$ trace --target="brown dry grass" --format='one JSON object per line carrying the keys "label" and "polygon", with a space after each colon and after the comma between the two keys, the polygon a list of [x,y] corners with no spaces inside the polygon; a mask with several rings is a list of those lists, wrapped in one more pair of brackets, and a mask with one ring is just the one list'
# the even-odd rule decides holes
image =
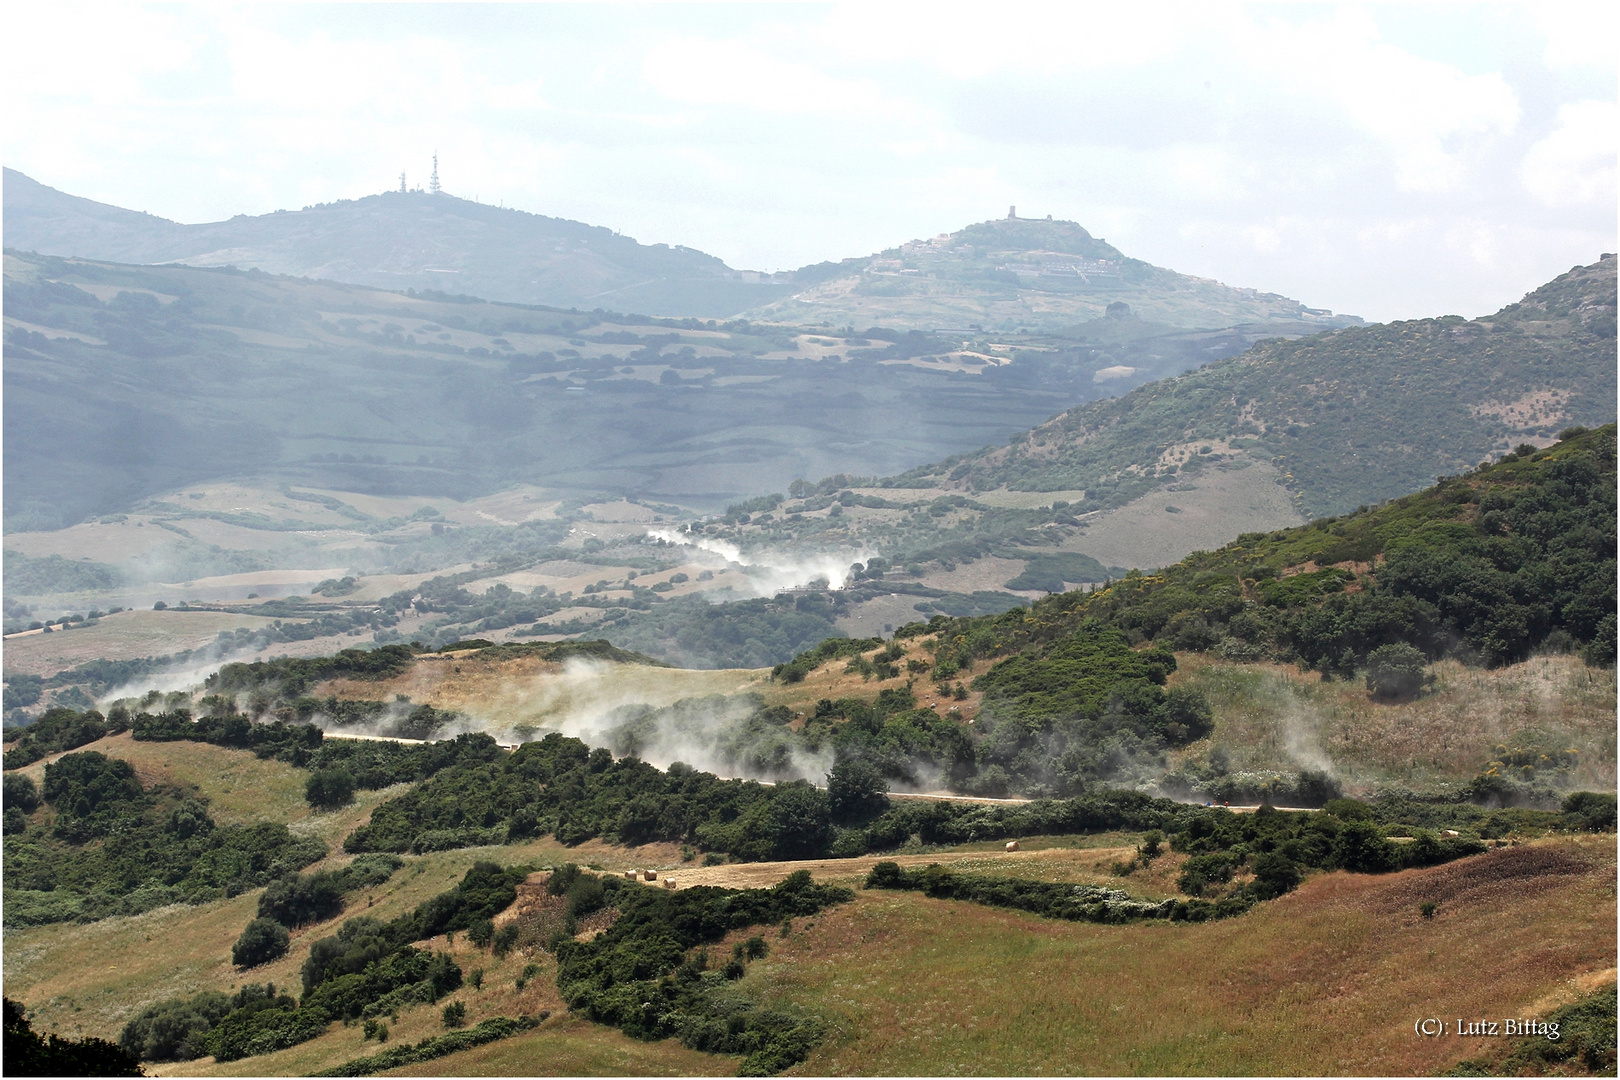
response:
{"label": "brown dry grass", "polygon": [[[1564,839],[1505,849],[1449,866],[1385,876],[1318,874],[1296,893],[1235,919],[1205,925],[1149,924],[1115,927],[1063,923],[914,894],[866,893],[799,928],[752,968],[742,986],[762,999],[797,1002],[830,1019],[836,1035],[795,1072],[811,1075],[1276,1074],[1429,1075],[1479,1051],[1478,1040],[1419,1040],[1411,1027],[1420,1016],[1515,1017],[1569,981],[1615,966],[1615,863],[1612,837]],[[1420,919],[1417,902],[1441,896],[1435,920]]]}
{"label": "brown dry grass", "polygon": [[45,634],[27,633],[5,639],[5,672],[48,676],[95,659],[120,660],[172,654],[213,644],[219,632],[243,627],[258,629],[275,621],[266,617],[203,611],[127,611],[103,617],[96,625]]}
{"label": "brown dry grass", "polygon": [[[1183,481],[1193,485],[1192,490],[1156,490],[1108,514],[1088,519],[1085,531],[1063,544],[1064,549],[1087,553],[1106,566],[1138,567],[1145,570],[1170,565],[1198,550],[1214,550],[1243,532],[1268,531],[1304,523],[1276,468],[1268,463],[1252,462],[1244,469],[1209,468]],[[1175,506],[1182,512],[1168,513],[1165,506]]]}
{"label": "brown dry grass", "polygon": [[[958,871],[1013,876],[1042,881],[1104,884],[1156,899],[1179,894],[1173,885],[1183,858],[1167,853],[1154,861],[1151,867],[1122,878],[1112,875],[1111,868],[1115,862],[1128,862],[1134,856],[1137,836],[1115,833],[1081,837],[1031,837],[1020,840],[1020,850],[1008,853],[1001,842],[969,845],[945,851],[920,854],[872,855],[853,858],[751,863],[731,863],[712,866],[685,865],[659,874],[675,880],[678,887],[770,888],[797,870],[808,870],[816,880],[859,885],[877,862],[894,861],[904,866],[924,866],[938,862]],[[664,886],[661,881],[644,884],[655,888]],[[530,880],[537,883],[545,876],[541,873]]]}
{"label": "brown dry grass", "polygon": [[1616,683],[1614,670],[1594,669],[1569,656],[1539,657],[1498,670],[1470,668],[1451,660],[1434,665],[1438,680],[1432,691],[1413,701],[1388,704],[1371,699],[1360,681],[1325,683],[1290,666],[1278,664],[1238,664],[1198,654],[1178,654],[1180,666],[1170,683],[1203,689],[1216,712],[1216,729],[1210,740],[1191,749],[1196,757],[1217,743],[1227,746],[1235,768],[1319,767],[1328,764],[1353,786],[1393,780],[1416,785],[1437,779],[1466,780],[1485,768],[1497,743],[1535,743],[1579,750],[1583,763],[1573,779],[1580,786],[1613,791],[1616,780]]}
{"label": "brown dry grass", "polygon": [[388,680],[331,680],[311,691],[318,696],[332,695],[344,699],[389,700],[402,693],[414,702],[463,712],[478,721],[503,730],[515,725],[554,726],[570,716],[595,714],[625,703],[670,704],[682,698],[737,693],[758,687],[769,671],[749,670],[689,670],[629,664],[567,666],[528,656],[500,659],[453,654],[420,658],[409,671]]}

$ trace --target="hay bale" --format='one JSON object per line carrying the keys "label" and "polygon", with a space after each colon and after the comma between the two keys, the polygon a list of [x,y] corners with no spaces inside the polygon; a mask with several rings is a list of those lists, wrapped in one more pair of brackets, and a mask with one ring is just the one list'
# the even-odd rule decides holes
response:
{"label": "hay bale", "polygon": [[676,888],[676,883],[674,879],[670,879],[666,877],[662,882],[664,888],[667,889],[672,890]]}
{"label": "hay bale", "polygon": [[644,881],[650,882],[658,880],[658,875],[657,871],[648,869],[642,872]]}
{"label": "hay bale", "polygon": [[1020,850],[1020,844],[1016,841],[1008,841],[1005,846],[1005,850],[1009,852],[1014,852]]}
{"label": "hay bale", "polygon": [[633,881],[638,878],[638,871],[633,869],[624,871],[624,878]]}

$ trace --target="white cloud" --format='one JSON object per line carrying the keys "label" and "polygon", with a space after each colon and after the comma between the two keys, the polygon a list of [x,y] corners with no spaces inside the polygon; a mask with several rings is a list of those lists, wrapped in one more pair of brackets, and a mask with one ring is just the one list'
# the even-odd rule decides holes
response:
{"label": "white cloud", "polygon": [[1620,109],[1614,102],[1584,101],[1560,106],[1555,130],[1530,148],[1525,157],[1520,176],[1526,188],[1547,207],[1613,207],[1616,199],[1617,132],[1620,128]]}
{"label": "white cloud", "polygon": [[1522,113],[1517,95],[1499,72],[1469,75],[1450,64],[1422,57],[1382,40],[1377,25],[1365,10],[1346,10],[1323,20],[1302,25],[1272,23],[1242,34],[1240,44],[1246,61],[1281,78],[1275,92],[1313,94],[1357,129],[1382,144],[1394,163],[1398,187],[1408,192],[1435,193],[1454,191],[1465,181],[1470,152],[1480,140],[1512,133]]}
{"label": "white cloud", "polygon": [[1603,8],[1551,7],[1511,18],[1518,36],[1470,32],[1501,15],[1462,6],[1413,25],[1374,7],[867,3],[832,7],[499,5],[459,19],[455,6],[27,7],[7,13],[13,48],[6,70],[6,163],[70,192],[193,222],[356,196],[393,186],[402,167],[420,184],[436,147],[449,191],[620,229],[644,241],[690,244],[741,266],[774,268],[857,255],[1003,213],[1010,202],[1029,214],[1074,218],[1136,258],[1373,317],[1484,311],[1615,244],[1614,174],[1613,19]]}
{"label": "white cloud", "polygon": [[1592,67],[1612,71],[1620,57],[1620,18],[1613,2],[1575,2],[1553,3],[1544,1],[1530,6],[1533,19],[1546,38],[1543,56],[1548,66],[1557,69]]}

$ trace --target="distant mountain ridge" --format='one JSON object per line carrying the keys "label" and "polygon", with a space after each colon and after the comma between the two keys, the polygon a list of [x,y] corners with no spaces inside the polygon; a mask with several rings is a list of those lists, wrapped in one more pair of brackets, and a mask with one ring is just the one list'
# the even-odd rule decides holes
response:
{"label": "distant mountain ridge", "polygon": [[266,272],[400,290],[417,288],[503,301],[584,309],[634,310],[643,314],[724,317],[786,293],[788,285],[760,282],[760,275],[734,271],[717,258],[689,248],[642,244],[605,228],[481,204],[443,193],[393,192],[257,216],[239,215],[223,222],[186,225],[68,195],[8,168],[4,172],[5,245],[45,254],[141,264],[168,263],[262,269]]}
{"label": "distant mountain ridge", "polygon": [[1290,335],[1361,321],[1306,307],[1298,301],[1188,276],[1130,258],[1074,222],[1012,218],[989,221],[871,255],[771,274],[733,269],[717,258],[687,247],[640,243],[605,228],[473,202],[444,193],[396,192],[190,226],[62,193],[11,169],[4,169],[5,245],[16,250],[115,262],[235,267],[398,290],[432,290],[504,302],[703,318],[741,317],[800,325],[1053,332],[1096,319],[1122,304],[1141,319],[1185,330],[1260,324]]}

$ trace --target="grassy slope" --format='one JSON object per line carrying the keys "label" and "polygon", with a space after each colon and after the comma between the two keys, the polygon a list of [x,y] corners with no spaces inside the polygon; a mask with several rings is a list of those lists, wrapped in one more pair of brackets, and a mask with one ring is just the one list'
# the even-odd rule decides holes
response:
{"label": "grassy slope", "polygon": [[[906,895],[868,894],[817,919],[815,929],[778,944],[770,960],[754,965],[743,986],[764,997],[789,999],[833,1017],[838,1034],[801,1067],[805,1075],[1257,1074],[1358,1075],[1433,1073],[1478,1049],[1467,1040],[1418,1040],[1410,1025],[1421,1016],[1512,1017],[1576,977],[1615,966],[1613,839],[1593,837],[1505,849],[1440,868],[1376,877],[1337,873],[1313,878],[1296,893],[1237,919],[1212,924],[1111,927],[1059,924],[1000,910]],[[1432,898],[1442,906],[1433,923],[1420,919],[1417,905]]]}

